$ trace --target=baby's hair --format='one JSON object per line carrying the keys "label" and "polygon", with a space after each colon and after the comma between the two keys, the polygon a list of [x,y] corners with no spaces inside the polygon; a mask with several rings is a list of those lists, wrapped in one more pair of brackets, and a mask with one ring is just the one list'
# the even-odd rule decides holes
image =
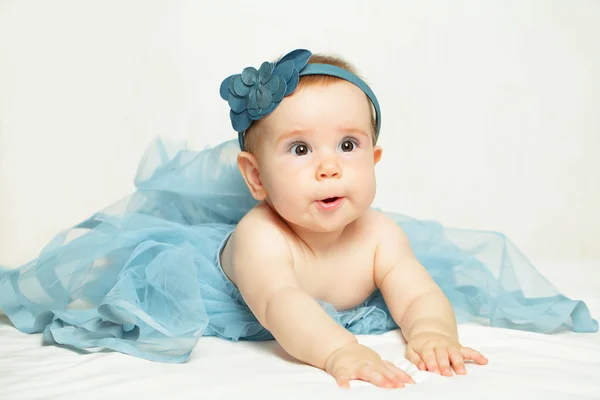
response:
{"label": "baby's hair", "polygon": [[[308,62],[310,64],[327,64],[339,67],[351,72],[357,76],[364,80],[359,74],[357,69],[353,65],[339,57],[330,56],[318,54],[313,54]],[[244,140],[244,150],[255,155],[260,141],[260,127],[262,120],[253,121],[253,123],[245,133]],[[306,75],[300,77],[298,85],[296,90],[309,86],[325,86],[342,80],[341,78],[325,75]],[[374,145],[375,143],[375,136],[377,125],[374,108],[371,104],[370,110],[371,116],[371,137]]]}

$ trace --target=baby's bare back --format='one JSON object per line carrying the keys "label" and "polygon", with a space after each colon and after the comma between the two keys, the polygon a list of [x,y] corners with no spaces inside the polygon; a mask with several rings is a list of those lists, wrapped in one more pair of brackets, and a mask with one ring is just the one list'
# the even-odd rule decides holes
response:
{"label": "baby's bare back", "polygon": [[[346,310],[358,306],[371,295],[376,288],[373,271],[375,250],[377,245],[374,227],[379,213],[371,209],[360,218],[348,226],[334,243],[324,248],[312,248],[302,240],[266,205],[261,205],[252,210],[245,218],[251,219],[261,229],[273,229],[283,236],[287,249],[281,249],[289,253],[291,260],[291,266],[302,289],[313,298],[327,302],[339,310]],[[233,234],[223,250],[221,261],[225,274],[236,284],[234,258],[235,240],[246,240],[238,235],[251,233],[242,231]],[[256,243],[255,252],[272,251],[273,243]],[[281,268],[290,268],[283,264]]]}

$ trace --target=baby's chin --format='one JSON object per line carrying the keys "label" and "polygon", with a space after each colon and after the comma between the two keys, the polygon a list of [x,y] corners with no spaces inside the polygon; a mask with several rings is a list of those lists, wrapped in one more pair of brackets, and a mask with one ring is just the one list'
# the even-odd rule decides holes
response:
{"label": "baby's chin", "polygon": [[306,210],[301,211],[291,210],[284,207],[278,207],[271,202],[268,203],[276,213],[291,226],[316,233],[331,233],[338,232],[357,220],[367,210],[357,210],[355,206],[349,199],[345,199],[344,204],[338,209],[331,211],[321,210],[317,204],[309,204]]}
{"label": "baby's chin", "polygon": [[324,218],[322,215],[310,216],[304,220],[299,222],[297,225],[307,230],[317,233],[331,233],[338,232],[354,222],[361,216],[353,212],[349,213],[347,212],[337,216],[328,218]]}

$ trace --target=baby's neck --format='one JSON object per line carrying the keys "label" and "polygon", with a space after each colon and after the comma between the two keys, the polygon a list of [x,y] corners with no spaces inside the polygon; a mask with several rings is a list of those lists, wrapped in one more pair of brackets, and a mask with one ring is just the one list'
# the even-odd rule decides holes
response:
{"label": "baby's neck", "polygon": [[298,226],[291,224],[288,221],[287,225],[294,233],[298,239],[302,242],[315,254],[321,254],[326,253],[331,250],[337,245],[339,244],[348,227],[348,225],[336,231],[322,232],[317,232]]}

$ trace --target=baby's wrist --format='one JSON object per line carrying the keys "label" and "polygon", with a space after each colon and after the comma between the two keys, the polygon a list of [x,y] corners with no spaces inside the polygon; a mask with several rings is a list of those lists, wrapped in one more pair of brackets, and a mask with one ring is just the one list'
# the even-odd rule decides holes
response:
{"label": "baby's wrist", "polygon": [[329,373],[333,372],[332,371],[333,365],[337,356],[343,351],[347,350],[348,346],[360,346],[355,336],[352,334],[352,339],[340,345],[332,351],[331,350],[329,354],[326,358],[324,363],[322,369]]}
{"label": "baby's wrist", "polygon": [[444,321],[440,319],[433,318],[429,318],[420,321],[416,321],[407,331],[407,335],[405,337],[407,341],[411,340],[415,337],[419,335],[426,334],[435,334],[445,336],[458,341],[458,336],[457,332],[456,327],[448,324]]}

